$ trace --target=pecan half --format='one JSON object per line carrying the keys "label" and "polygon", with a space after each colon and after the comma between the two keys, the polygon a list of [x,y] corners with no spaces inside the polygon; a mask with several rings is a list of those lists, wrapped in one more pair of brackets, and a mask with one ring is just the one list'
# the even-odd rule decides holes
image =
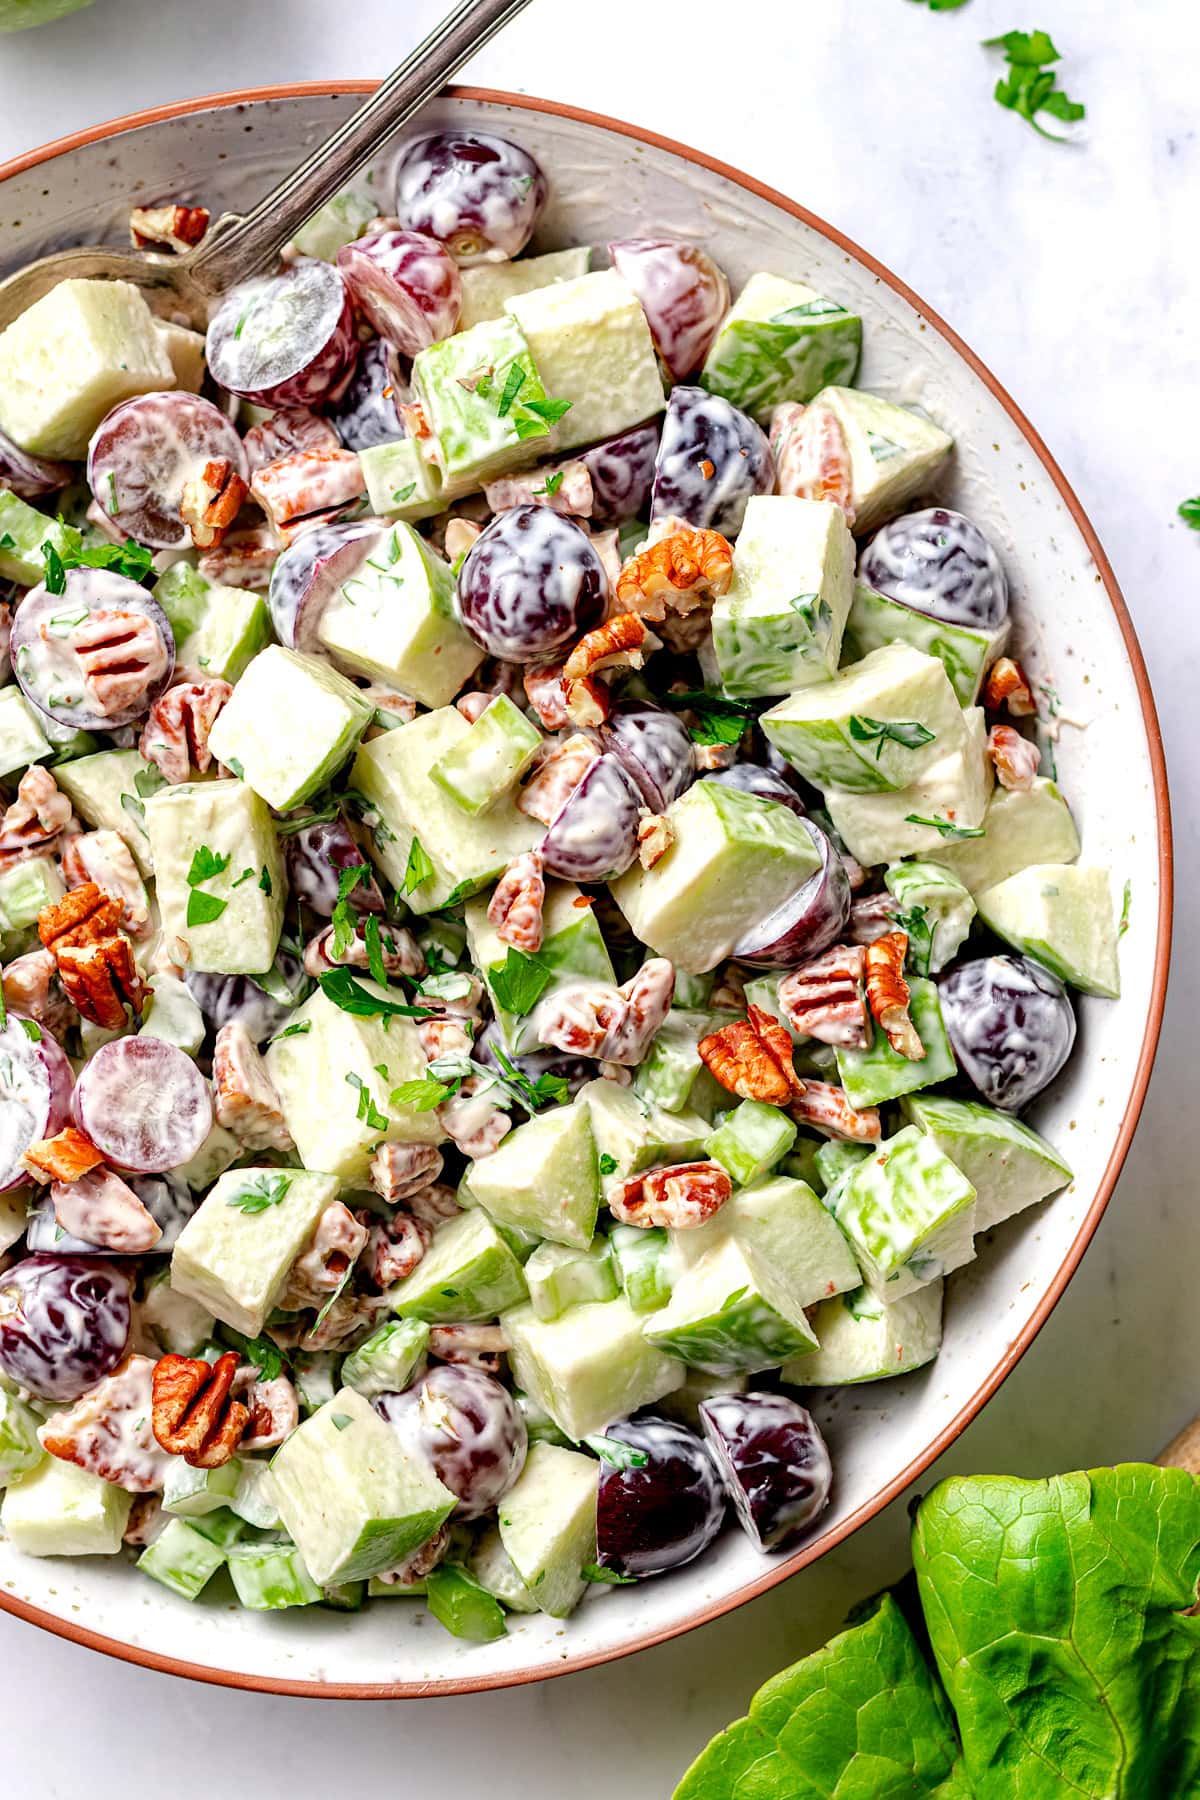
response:
{"label": "pecan half", "polygon": [[462,1153],[474,1161],[494,1152],[511,1128],[511,1120],[507,1112],[496,1106],[489,1097],[498,1090],[492,1078],[473,1075],[464,1080],[457,1094],[443,1102],[437,1109],[437,1116],[444,1129]]}
{"label": "pecan half", "polygon": [[475,724],[492,702],[494,696],[483,692],[474,691],[460,696],[454,701],[455,709],[471,724]]}
{"label": "pecan half", "polygon": [[796,1032],[834,1046],[868,1049],[872,1038],[862,986],[865,970],[865,950],[861,945],[836,946],[787,975],[779,984],[778,994],[785,1017]]}
{"label": "pecan half", "polygon": [[989,730],[986,752],[993,762],[997,778],[1003,787],[1011,791],[1031,791],[1040,763],[1040,751],[1035,743],[1023,737],[1012,726],[996,725]]}
{"label": "pecan half", "polygon": [[294,1147],[278,1094],[261,1055],[242,1021],[233,1021],[222,1026],[216,1034],[213,1057],[214,1111],[218,1123],[228,1130],[248,1149],[286,1151]]}
{"label": "pecan half", "polygon": [[250,492],[284,543],[294,537],[301,526],[332,518],[365,493],[365,478],[357,454],[340,448],[297,451],[257,469],[250,482]]}
{"label": "pecan half", "polygon": [[70,890],[64,898],[41,910],[38,919],[38,936],[54,957],[63,989],[82,1016],[105,1029],[118,1030],[126,1023],[125,1004],[139,1014],[148,994],[135,965],[129,941],[119,928],[123,905],[90,882]]}
{"label": "pecan half", "polygon": [[816,1129],[827,1136],[858,1142],[879,1143],[882,1133],[879,1111],[873,1107],[857,1109],[851,1106],[842,1087],[830,1083],[808,1080],[803,1095],[792,1100],[787,1109],[793,1118]]}
{"label": "pecan half", "polygon": [[169,1461],[152,1428],[155,1363],[148,1356],[132,1354],[68,1408],[50,1415],[38,1434],[44,1447],[52,1456],[72,1463],[103,1480],[134,1493],[150,1493],[162,1489]]}
{"label": "pecan half", "polygon": [[607,718],[611,709],[611,696],[607,686],[595,679],[601,672],[642,668],[646,657],[660,644],[636,612],[626,612],[615,616],[586,634],[574,646],[563,667],[563,682],[568,717],[575,723],[586,726],[597,726]]}
{"label": "pecan half", "polygon": [[336,432],[327,420],[303,408],[278,410],[246,432],[243,444],[251,476],[269,464],[298,451],[325,452],[340,449],[340,441]]}
{"label": "pecan half", "polygon": [[266,524],[230,533],[223,542],[200,554],[197,565],[200,573],[215,585],[230,585],[255,590],[266,591],[279,553],[279,543],[273,531]]}
{"label": "pecan half", "polygon": [[537,1010],[537,1037],[541,1044],[628,1067],[641,1063],[651,1040],[666,1017],[674,992],[675,972],[670,960],[652,957],[621,988],[586,980],[563,984]]}
{"label": "pecan half", "polygon": [[473,1040],[472,1031],[466,1028],[470,1021],[444,1014],[440,1016],[421,1020],[417,1027],[420,1044],[428,1062],[434,1062],[445,1056],[458,1056],[470,1058]]}
{"label": "pecan half", "polygon": [[65,641],[78,660],[85,689],[98,715],[107,718],[139,710],[150,690],[165,676],[168,664],[167,648],[154,620],[143,614],[106,607],[93,609],[84,621],[73,627]]}
{"label": "pecan half", "polygon": [[135,207],[131,212],[129,223],[131,240],[135,248],[167,249],[182,254],[198,245],[207,231],[211,215],[207,208],[168,204],[154,208]]}
{"label": "pecan half", "polygon": [[432,1232],[407,1213],[398,1212],[389,1220],[383,1220],[363,1208],[354,1215],[367,1232],[367,1243],[362,1259],[362,1269],[367,1278],[381,1290],[407,1278],[420,1264],[431,1240]]}
{"label": "pecan half", "polygon": [[592,739],[576,733],[549,749],[516,801],[517,809],[526,815],[548,825],[554,820],[587,771],[600,755],[599,747]]}
{"label": "pecan half", "polygon": [[243,1366],[238,1372],[234,1391],[249,1410],[250,1418],[248,1426],[239,1446],[240,1450],[255,1451],[279,1446],[295,1430],[299,1422],[299,1403],[296,1390],[291,1380],[282,1375],[266,1380],[256,1379],[252,1369]]}
{"label": "pecan half", "polygon": [[146,888],[126,844],[114,830],[100,829],[77,833],[64,841],[62,848],[62,875],[70,888],[92,882],[106,895],[123,905],[123,927],[134,937],[144,937],[150,929],[150,909]]}
{"label": "pecan half", "polygon": [[616,585],[616,600],[621,606],[651,620],[664,620],[668,610],[684,615],[728,592],[733,572],[732,547],[722,535],[709,529],[697,530],[676,521],[676,527],[630,559],[622,567]]}
{"label": "pecan half", "polygon": [[540,852],[531,849],[510,862],[492,894],[487,913],[488,922],[495,927],[499,940],[528,955],[540,949],[543,937],[542,911],[545,898],[545,884]]}
{"label": "pecan half", "polygon": [[307,1307],[320,1307],[329,1296],[341,1287],[346,1276],[366,1247],[368,1232],[341,1201],[334,1201],[324,1209],[317,1221],[307,1247],[293,1263],[280,1305],[286,1310],[302,1310]]}
{"label": "pecan half", "polygon": [[544,728],[555,732],[568,724],[565,690],[562,678],[564,664],[553,663],[525,671],[523,679],[524,689],[528,700]]}
{"label": "pecan half", "polygon": [[582,460],[572,459],[555,466],[547,465],[523,474],[506,476],[482,485],[488,508],[495,514],[523,504],[542,505],[560,514],[589,517],[594,507],[593,485],[588,467]]}
{"label": "pecan half", "polygon": [[776,464],[779,493],[832,503],[840,507],[851,527],[854,522],[852,467],[844,432],[836,415],[826,407],[787,402],[776,407],[771,417],[770,442]]}
{"label": "pecan half", "polygon": [[25,1167],[40,1181],[72,1182],[103,1162],[103,1155],[87,1137],[73,1126],[67,1126],[51,1138],[32,1142],[21,1159]]}
{"label": "pecan half", "polygon": [[607,1197],[607,1204],[618,1222],[644,1228],[689,1229],[703,1224],[714,1215],[731,1195],[732,1183],[726,1171],[714,1162],[698,1162],[654,1169],[632,1177],[619,1184]]}
{"label": "pecan half", "polygon": [[436,1182],[407,1197],[405,1206],[419,1224],[427,1227],[432,1233],[441,1224],[458,1215],[460,1209],[454,1189],[443,1183]]}
{"label": "pecan half", "polygon": [[908,1060],[923,1060],[928,1054],[909,1015],[910,990],[902,972],[908,945],[908,934],[897,930],[878,938],[865,949],[867,998],[872,1013],[894,1051]]}
{"label": "pecan half", "polygon": [[1013,658],[1001,656],[991,668],[984,687],[982,701],[985,708],[992,711],[1006,709],[1013,717],[1026,717],[1036,715],[1036,706],[1029,681],[1020,664]]}
{"label": "pecan half", "polygon": [[139,1548],[147,1546],[159,1536],[169,1520],[163,1509],[158,1493],[146,1493],[135,1496],[122,1538],[124,1544]]}
{"label": "pecan half", "polygon": [[200,773],[208,772],[213,760],[209,744],[210,733],[218,715],[232,695],[232,686],[221,678],[205,678],[195,681],[182,682],[170,688],[151,706],[138,746],[141,756],[155,765],[168,783],[178,784],[189,780],[193,764]]}
{"label": "pecan half", "polygon": [[230,1350],[211,1363],[174,1354],[165,1355],[153,1366],[153,1435],[162,1449],[181,1456],[191,1467],[218,1468],[231,1460],[250,1421],[249,1408],[230,1396],[239,1365],[239,1354]]}
{"label": "pecan half", "polygon": [[39,765],[33,765],[24,772],[19,781],[16,796],[6,809],[0,822],[0,869],[30,858],[51,851],[72,819],[71,801],[59,790],[51,772]]}
{"label": "pecan half", "polygon": [[674,831],[669,819],[664,815],[654,815],[647,809],[640,816],[637,834],[638,856],[641,866],[647,870],[653,868],[674,843]]}
{"label": "pecan half", "polygon": [[723,1087],[741,1097],[781,1106],[804,1091],[804,1084],[794,1070],[792,1040],[787,1030],[768,1011],[750,1004],[747,1019],[734,1022],[701,1039],[697,1050],[703,1063]]}
{"label": "pecan half", "polygon": [[390,1205],[406,1200],[437,1180],[443,1169],[443,1156],[435,1145],[416,1142],[397,1142],[382,1145],[372,1158],[369,1175],[371,1187]]}
{"label": "pecan half", "polygon": [[494,1374],[499,1372],[501,1356],[511,1347],[508,1335],[500,1325],[463,1323],[431,1327],[428,1346],[430,1356],[443,1362],[469,1366]]}
{"label": "pecan half", "polygon": [[69,1234],[118,1255],[142,1255],[154,1248],[162,1236],[161,1228],[136,1193],[117,1174],[106,1168],[96,1167],[73,1178],[53,1181],[50,1191],[57,1222]]}
{"label": "pecan half", "polygon": [[202,550],[213,549],[222,543],[246,500],[249,489],[246,481],[228,458],[215,458],[207,461],[200,473],[185,481],[182,490],[180,513],[196,548]]}

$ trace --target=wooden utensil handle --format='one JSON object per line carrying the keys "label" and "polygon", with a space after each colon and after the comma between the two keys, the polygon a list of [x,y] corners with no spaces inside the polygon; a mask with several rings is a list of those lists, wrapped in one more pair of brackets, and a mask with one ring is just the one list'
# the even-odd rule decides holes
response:
{"label": "wooden utensil handle", "polygon": [[1155,1460],[1159,1466],[1180,1468],[1200,1478],[1200,1416],[1194,1419],[1163,1449]]}

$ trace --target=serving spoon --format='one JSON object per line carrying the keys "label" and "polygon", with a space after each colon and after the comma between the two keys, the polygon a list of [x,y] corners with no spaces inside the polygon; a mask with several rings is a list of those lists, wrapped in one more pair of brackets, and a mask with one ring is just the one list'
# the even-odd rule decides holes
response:
{"label": "serving spoon", "polygon": [[0,282],[0,330],[60,282],[68,278],[123,279],[156,293],[172,310],[203,330],[212,302],[231,287],[274,266],[279,252],[313,213],[353,178],[389,137],[431,98],[462,65],[525,7],[530,0],[462,0],[350,118],[245,214],[224,213],[210,228],[200,246],[180,256],[129,249],[83,247],[59,252],[29,264]]}

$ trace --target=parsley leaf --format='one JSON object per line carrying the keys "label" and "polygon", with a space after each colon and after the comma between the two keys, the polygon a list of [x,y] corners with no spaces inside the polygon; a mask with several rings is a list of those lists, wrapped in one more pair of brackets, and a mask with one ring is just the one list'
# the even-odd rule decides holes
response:
{"label": "parsley leaf", "polygon": [[398,490],[394,491],[392,498],[395,503],[402,504],[409,500],[415,492],[417,483],[413,482]]}
{"label": "parsley leaf", "polygon": [[950,820],[934,816],[930,817],[915,814],[905,815],[905,822],[931,827],[937,830],[941,837],[946,840],[979,838],[985,835],[985,828],[973,828],[957,826]]}
{"label": "parsley leaf", "polygon": [[615,1172],[618,1167],[618,1160],[609,1153],[602,1153],[599,1158],[599,1171],[602,1176],[606,1176]]}
{"label": "parsley leaf", "polygon": [[[541,1074],[534,1082],[520,1070],[497,1044],[492,1051],[502,1071],[499,1083],[527,1112],[536,1113],[543,1105],[564,1104],[569,1098],[569,1084],[565,1078],[548,1073]],[[493,1071],[484,1069],[480,1072],[494,1076]]]}
{"label": "parsley leaf", "polygon": [[1056,75],[1049,66],[1062,59],[1046,31],[1023,32],[1014,30],[984,41],[984,47],[1002,50],[1008,62],[1006,73],[997,83],[994,93],[996,102],[1024,118],[1041,135],[1053,141],[1063,141],[1064,134],[1048,131],[1037,121],[1044,114],[1064,123],[1074,123],[1085,117],[1086,109],[1082,104],[1071,101],[1057,85]]}
{"label": "parsley leaf", "polygon": [[338,875],[337,897],[332,914],[333,931],[332,940],[333,959],[338,960],[345,955],[355,935],[356,919],[349,902],[355,888],[370,877],[370,866],[364,861],[341,870]]}
{"label": "parsley leaf", "polygon": [[135,582],[142,582],[152,569],[153,552],[128,538],[123,546],[109,543],[85,546],[80,532],[73,527],[63,525],[63,534],[65,539],[61,553],[50,542],[43,543],[44,583],[51,594],[60,594],[65,591],[65,573],[69,568],[84,567],[111,570]]}
{"label": "parsley leaf", "polygon": [[434,865],[421,844],[419,838],[414,835],[408,855],[403,883],[403,891],[405,895],[411,894],[415,889],[428,881],[435,873]]}
{"label": "parsley leaf", "polygon": [[417,1112],[432,1111],[446,1099],[456,1093],[461,1084],[461,1078],[453,1082],[443,1082],[431,1075],[403,1083],[391,1092],[390,1099],[391,1104],[398,1107],[405,1107]]}
{"label": "parsley leaf", "polygon": [[851,739],[857,742],[876,742],[875,758],[879,761],[885,741],[892,741],[908,749],[915,749],[933,741],[936,734],[917,721],[883,721],[866,716],[852,715],[849,720],[849,731]]}
{"label": "parsley leaf", "polygon": [[379,918],[375,913],[367,914],[364,927],[364,940],[367,953],[369,971],[373,979],[381,986],[387,986],[388,976],[382,953]]}
{"label": "parsley leaf", "polygon": [[533,400],[522,403],[525,411],[534,414],[536,418],[544,421],[549,425],[555,424],[571,410],[574,403],[568,400],[547,398],[543,400]]}
{"label": "parsley leaf", "polygon": [[501,395],[496,407],[497,415],[503,417],[507,415],[526,380],[526,371],[515,361],[509,368]]}
{"label": "parsley leaf", "polygon": [[291,1186],[291,1176],[282,1173],[276,1174],[261,1174],[226,1199],[226,1204],[252,1216],[260,1214],[284,1201]]}
{"label": "parsley leaf", "polygon": [[32,1042],[36,1043],[42,1040],[42,1031],[39,1025],[33,1020],[22,1018],[20,1023],[25,1034]]}
{"label": "parsley leaf", "polygon": [[201,845],[195,852],[186,878],[188,886],[193,888],[221,873],[229,867],[231,856],[215,854],[207,845]]}
{"label": "parsley leaf", "polygon": [[488,971],[488,979],[497,1003],[502,1009],[517,1016],[525,1016],[530,1012],[552,979],[552,969],[543,959],[535,955],[524,953],[510,946],[504,963],[492,966]]}
{"label": "parsley leaf", "polygon": [[612,1569],[593,1563],[587,1563],[580,1569],[580,1576],[586,1583],[597,1584],[629,1585],[636,1583],[636,1577],[623,1575]]}
{"label": "parsley leaf", "polygon": [[619,1470],[644,1467],[648,1460],[646,1452],[626,1444],[608,1434],[608,1436],[585,1436],[582,1441],[605,1463]]}
{"label": "parsley leaf", "polygon": [[928,919],[928,908],[917,904],[909,911],[896,913],[895,925],[908,935],[908,953],[915,971],[919,975],[925,977],[929,975],[933,944],[933,932]]}
{"label": "parsley leaf", "polygon": [[353,1421],[351,1415],[339,1412],[335,1412],[330,1415],[332,1423],[339,1433],[351,1425]]}
{"label": "parsley leaf", "polygon": [[57,551],[48,541],[42,544],[44,568],[44,584],[48,592],[53,595],[61,595],[65,590],[65,575],[64,564]]}
{"label": "parsley leaf", "polygon": [[356,1072],[348,1072],[345,1076],[345,1082],[358,1090],[357,1118],[374,1131],[385,1131],[391,1123],[390,1119],[376,1108],[369,1089],[361,1077]]}
{"label": "parsley leaf", "polygon": [[286,1027],[275,1035],[270,1041],[272,1044],[287,1038],[298,1035],[307,1035],[311,1030],[311,1021],[303,1020],[294,1023]]}
{"label": "parsley leaf", "polygon": [[283,1353],[272,1340],[264,1336],[260,1336],[254,1339],[248,1340],[241,1346],[243,1358],[257,1367],[261,1379],[265,1381],[275,1380],[282,1372],[284,1361]]}
{"label": "parsley leaf", "polygon": [[696,721],[687,727],[694,742],[704,745],[737,745],[754,713],[751,706],[700,690],[666,694],[664,698],[671,707],[692,710]]}
{"label": "parsley leaf", "polygon": [[273,888],[270,874],[265,864],[262,868],[258,884],[259,888],[263,891],[268,898],[272,897]]}
{"label": "parsley leaf", "polygon": [[371,993],[345,968],[336,968],[319,976],[319,985],[328,998],[342,1010],[359,1017],[395,1016],[423,1019],[432,1016],[429,1009],[394,1002]]}
{"label": "parsley leaf", "polygon": [[557,493],[562,484],[564,477],[564,471],[560,469],[547,474],[543,487],[532,491],[536,497],[552,497]]}
{"label": "parsley leaf", "polygon": [[221,898],[196,888],[189,892],[186,911],[186,924],[190,927],[215,922],[226,910],[228,902]]}
{"label": "parsley leaf", "polygon": [[1179,517],[1193,530],[1200,530],[1200,495],[1184,501],[1177,508]]}

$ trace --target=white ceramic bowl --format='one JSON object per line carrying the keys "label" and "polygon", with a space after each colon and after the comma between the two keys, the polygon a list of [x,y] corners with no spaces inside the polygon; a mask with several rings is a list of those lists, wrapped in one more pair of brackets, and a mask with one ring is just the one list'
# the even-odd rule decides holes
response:
{"label": "white ceramic bowl", "polygon": [[[456,90],[429,108],[422,124],[477,127],[510,135],[538,156],[552,193],[536,248],[659,232],[702,241],[739,287],[757,267],[801,279],[853,305],[866,322],[862,385],[924,406],[958,441],[954,467],[937,496],[971,515],[1002,550],[1015,599],[1018,655],[1061,695],[1060,779],[1081,827],[1087,860],[1112,865],[1116,892],[1131,883],[1130,925],[1121,946],[1124,995],[1119,1004],[1082,1000],[1078,1048],[1067,1070],[1033,1110],[1033,1122],[1072,1160],[1077,1180],[1062,1194],[1003,1228],[948,1285],[944,1346],[937,1362],[914,1376],[817,1398],[835,1462],[836,1487],[820,1533],[788,1557],[763,1559],[735,1529],[697,1562],[666,1578],[591,1598],[568,1623],[513,1617],[504,1641],[471,1647],[441,1632],[417,1602],[379,1602],[357,1617],[313,1609],[267,1616],[243,1613],[223,1599],[188,1606],[117,1560],[33,1561],[0,1544],[0,1606],[61,1635],[151,1667],[226,1684],[300,1694],[386,1697],[463,1691],[539,1679],[630,1653],[717,1616],[813,1561],[878,1511],[944,1450],[1014,1366],[1064,1290],[1109,1198],[1138,1117],[1157,1039],[1166,983],[1170,911],[1170,832],[1162,749],[1144,665],[1109,565],[1079,504],[1031,426],[969,350],[893,276],[819,220],[745,176],[643,131],[530,98]],[[0,238],[9,267],[59,245],[123,239],[130,204],[174,197],[222,210],[251,200],[351,110],[358,87],[308,85],[217,97],[151,111],[52,145],[0,170]],[[386,158],[376,174],[385,211]]]}

